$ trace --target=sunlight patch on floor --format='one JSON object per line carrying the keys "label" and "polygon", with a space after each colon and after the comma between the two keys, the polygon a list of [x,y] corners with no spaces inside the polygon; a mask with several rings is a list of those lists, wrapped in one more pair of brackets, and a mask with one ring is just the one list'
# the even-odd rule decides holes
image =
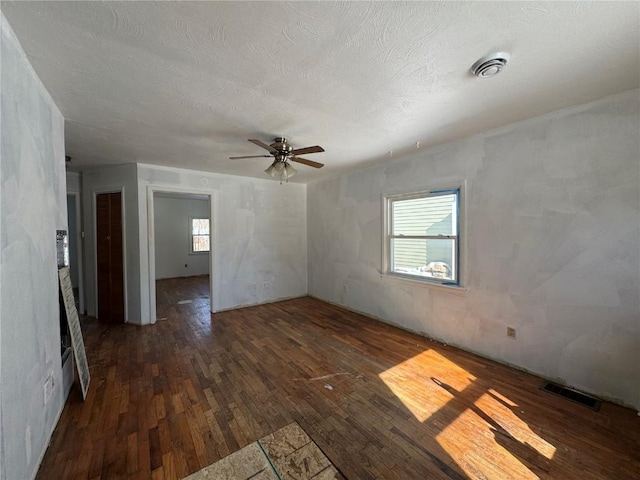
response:
{"label": "sunlight patch on floor", "polygon": [[517,407],[518,405],[508,398],[504,396],[495,390],[493,389],[489,389],[487,393],[505,405],[507,405],[510,407]]}
{"label": "sunlight patch on floor", "polygon": [[423,422],[442,407],[452,398],[451,394],[432,381],[433,377],[446,378],[452,387],[459,391],[464,389],[476,378],[470,373],[433,350],[427,350],[379,374],[380,378],[394,394],[419,421]]}
{"label": "sunlight patch on floor", "polygon": [[491,388],[487,394],[482,395],[475,403],[476,408],[481,412],[491,411],[491,420],[497,424],[514,439],[532,448],[539,454],[550,460],[555,456],[556,448],[541,437],[542,432],[536,432],[534,428],[521,419],[521,415],[525,414],[518,405],[508,400]]}
{"label": "sunlight patch on floor", "polygon": [[497,471],[502,471],[502,478],[511,478],[524,480],[540,478],[540,472],[548,472],[550,465],[549,459],[541,455],[528,444],[520,441],[513,437],[504,429],[486,423],[482,415],[472,409],[464,411],[448,424],[436,437],[436,441],[447,454],[469,478],[491,478],[491,474]]}
{"label": "sunlight patch on floor", "polygon": [[471,373],[433,350],[427,350],[379,374],[380,378],[416,419],[433,431],[435,439],[446,454],[471,478],[484,478],[497,468],[504,472],[505,478],[536,479],[540,474],[548,471],[556,449],[543,438],[543,432],[538,432],[523,419],[525,413],[519,405],[494,389],[484,389]]}

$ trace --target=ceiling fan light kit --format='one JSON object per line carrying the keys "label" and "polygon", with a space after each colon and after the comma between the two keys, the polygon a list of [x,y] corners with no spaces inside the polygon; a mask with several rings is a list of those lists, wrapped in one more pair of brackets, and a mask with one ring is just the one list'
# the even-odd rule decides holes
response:
{"label": "ceiling fan light kit", "polygon": [[276,159],[265,171],[270,177],[279,179],[281,184],[283,180],[288,182],[288,179],[294,176],[298,172],[294,168],[285,161]]}
{"label": "ceiling fan light kit", "polygon": [[290,161],[296,162],[316,168],[322,168],[324,164],[299,157],[296,155],[325,152],[323,148],[319,146],[314,146],[295,149],[288,142],[286,138],[278,136],[270,146],[260,140],[250,139],[248,141],[269,151],[270,155],[258,155],[250,156],[228,157],[233,160],[237,159],[256,158],[268,158],[273,157],[274,161],[265,171],[270,177],[279,179],[281,183],[294,176],[298,171],[290,165]]}

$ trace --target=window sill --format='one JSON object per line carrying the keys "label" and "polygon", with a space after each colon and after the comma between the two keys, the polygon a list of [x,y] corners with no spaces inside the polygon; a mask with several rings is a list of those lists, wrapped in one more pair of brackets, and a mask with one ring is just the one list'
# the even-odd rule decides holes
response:
{"label": "window sill", "polygon": [[459,285],[448,285],[440,283],[432,282],[428,280],[423,280],[418,278],[405,276],[392,273],[381,273],[381,278],[383,278],[401,282],[413,285],[442,291],[448,293],[459,295],[466,295],[467,289],[466,287]]}
{"label": "window sill", "polygon": [[207,255],[211,252],[207,251],[206,252],[202,251],[204,252],[189,252],[189,255],[196,255],[194,256],[201,255]]}

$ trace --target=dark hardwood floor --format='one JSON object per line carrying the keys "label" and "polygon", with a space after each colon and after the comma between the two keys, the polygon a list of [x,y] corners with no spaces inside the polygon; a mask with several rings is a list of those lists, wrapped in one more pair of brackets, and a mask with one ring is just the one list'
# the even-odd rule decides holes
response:
{"label": "dark hardwood floor", "polygon": [[383,478],[388,479],[635,479],[640,478],[640,420],[634,411],[605,402],[599,413],[539,390],[541,379],[310,298],[303,298],[210,315],[207,278],[158,281],[158,322],[150,327],[104,324],[90,318],[82,320],[92,380],[86,403],[74,385],[37,477],[43,479],[181,478],[296,420],[347,479]]}

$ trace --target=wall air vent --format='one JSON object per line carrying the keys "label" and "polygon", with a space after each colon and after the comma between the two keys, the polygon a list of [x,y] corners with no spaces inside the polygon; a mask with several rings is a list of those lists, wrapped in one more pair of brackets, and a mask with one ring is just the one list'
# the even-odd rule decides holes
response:
{"label": "wall air vent", "polygon": [[571,388],[565,387],[561,385],[550,382],[544,382],[540,389],[546,391],[555,395],[563,397],[569,400],[580,404],[597,411],[599,410],[602,402],[600,399],[580,392]]}

